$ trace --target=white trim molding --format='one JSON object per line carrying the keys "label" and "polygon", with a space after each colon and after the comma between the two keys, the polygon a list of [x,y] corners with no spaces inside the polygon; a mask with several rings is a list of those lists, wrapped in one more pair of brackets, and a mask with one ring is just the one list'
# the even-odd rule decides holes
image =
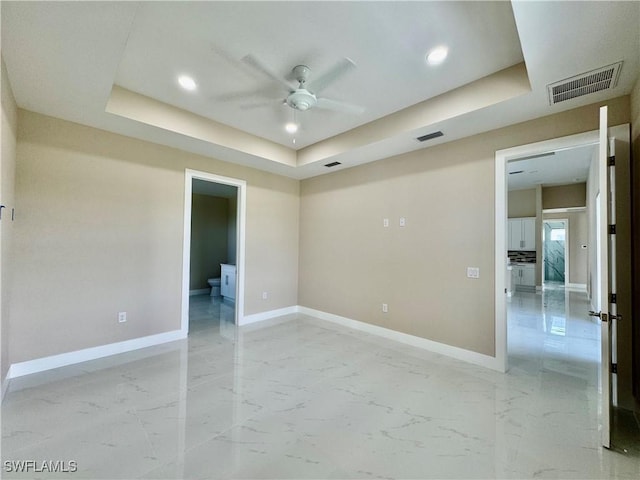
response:
{"label": "white trim molding", "polygon": [[[296,305],[250,315],[239,318],[240,325],[244,326],[292,314],[301,313],[315,318],[319,320],[328,321],[345,327],[379,336],[390,340],[409,345],[497,371],[502,371],[502,362],[497,358],[430,340],[329,313]],[[107,357],[148,347],[155,346],[187,338],[187,333],[181,329],[105,345],[40,358],[18,363],[12,364],[2,384],[2,398],[9,388],[10,379],[44,371]]]}
{"label": "white trim molding", "polygon": [[502,363],[499,359],[486,355],[408,334],[337,315],[328,313],[305,307],[298,306],[298,312],[307,315],[323,320],[338,324],[343,326],[375,335],[432,352],[450,357],[497,371],[503,372]]}
{"label": "white trim molding", "polygon": [[262,312],[245,316],[239,319],[239,325],[247,325],[255,323],[290,314],[294,314],[299,312],[299,306],[291,306],[283,308],[264,312]]}
{"label": "white trim molding", "polygon": [[[106,357],[139,349],[162,344],[186,338],[186,334],[181,330],[175,330],[158,334],[148,336],[70,352],[49,356],[12,364],[7,375],[7,379],[15,378],[52,369]],[[3,391],[5,387],[3,383]]]}
{"label": "white trim molding", "polygon": [[586,293],[587,291],[587,286],[586,284],[574,283],[567,283],[565,287],[568,290],[582,292]]}
{"label": "white trim molding", "polygon": [[189,292],[189,296],[193,296],[200,295],[208,294],[210,293],[210,289],[208,288],[204,288],[206,289],[202,289],[190,290]]}
{"label": "white trim molding", "polygon": [[1,388],[1,392],[0,401],[3,401],[6,393],[7,393],[9,385],[10,378],[9,377],[9,373],[11,372],[7,372],[7,374],[3,380],[2,383]]}

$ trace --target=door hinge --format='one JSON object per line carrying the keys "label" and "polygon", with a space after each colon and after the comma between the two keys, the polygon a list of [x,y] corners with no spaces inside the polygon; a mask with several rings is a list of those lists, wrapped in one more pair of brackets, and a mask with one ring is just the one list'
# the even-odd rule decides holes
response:
{"label": "door hinge", "polygon": [[616,374],[618,373],[617,368],[617,363],[612,363],[611,366],[611,373]]}
{"label": "door hinge", "polygon": [[608,159],[608,166],[615,166],[615,156],[609,156]]}
{"label": "door hinge", "polygon": [[613,293],[611,294],[610,295],[610,303],[612,304],[616,304],[617,302],[617,294]]}
{"label": "door hinge", "polygon": [[616,225],[614,224],[610,224],[608,227],[608,233],[611,235],[615,235],[616,233]]}

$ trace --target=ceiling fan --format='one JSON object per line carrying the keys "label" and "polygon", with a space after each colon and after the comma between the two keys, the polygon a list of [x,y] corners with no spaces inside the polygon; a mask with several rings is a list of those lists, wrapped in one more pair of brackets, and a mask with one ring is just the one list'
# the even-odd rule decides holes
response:
{"label": "ceiling fan", "polygon": [[[280,86],[286,95],[282,103],[297,111],[307,111],[315,108],[351,114],[360,114],[364,112],[364,108],[356,105],[319,96],[320,92],[354,68],[355,64],[349,58],[344,58],[328,71],[311,82],[307,83],[312,71],[305,65],[297,65],[291,70],[291,75],[298,83],[297,87],[292,86],[284,79],[275,74],[265,65],[252,55],[247,55],[241,59],[246,65],[259,72]],[[245,106],[248,108],[264,106],[264,103]]]}

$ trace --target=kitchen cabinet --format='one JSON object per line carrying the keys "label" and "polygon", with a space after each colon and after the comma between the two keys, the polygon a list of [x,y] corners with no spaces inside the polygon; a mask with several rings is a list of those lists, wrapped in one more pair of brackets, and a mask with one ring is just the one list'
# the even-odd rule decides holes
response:
{"label": "kitchen cabinet", "polygon": [[512,266],[512,285],[514,285],[515,290],[535,291],[536,284],[535,281],[535,264],[516,264]]}
{"label": "kitchen cabinet", "polygon": [[517,251],[534,251],[536,248],[535,224],[536,218],[534,217],[527,217],[523,218],[512,218],[508,219],[508,250]]}
{"label": "kitchen cabinet", "polygon": [[221,264],[221,294],[225,300],[229,300],[234,301],[236,296],[236,266],[227,264]]}

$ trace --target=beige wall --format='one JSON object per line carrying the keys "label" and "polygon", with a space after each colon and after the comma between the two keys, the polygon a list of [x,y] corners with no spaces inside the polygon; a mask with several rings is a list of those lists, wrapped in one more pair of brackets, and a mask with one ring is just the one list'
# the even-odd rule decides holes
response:
{"label": "beige wall", "polygon": [[[296,305],[298,277],[299,181],[286,178],[20,110],[18,120],[16,199],[20,206],[19,220],[15,226],[15,276],[11,314],[10,362],[18,362],[173,330],[180,328],[184,187],[185,167],[247,181],[245,315]],[[117,323],[117,311],[128,311],[128,322]],[[267,301],[260,299],[263,290],[271,292]]]}
{"label": "beige wall", "polygon": [[[304,306],[351,318],[492,356],[495,352],[494,315],[494,166],[496,150],[597,129],[599,104],[581,108],[327,175],[304,180],[301,184],[299,303]],[[616,124],[629,122],[629,96],[609,101],[611,122]],[[480,267],[480,280],[466,279],[466,266]],[[398,218],[407,217],[407,227],[398,227]],[[381,303],[389,304],[389,313],[382,314]],[[390,218],[390,227],[383,228],[383,218]]]}
{"label": "beige wall", "polygon": [[586,248],[582,249],[582,245],[588,246],[588,225],[586,210],[580,212],[552,213],[543,213],[543,220],[552,219],[568,219],[568,244],[569,266],[569,276],[567,283],[583,285],[587,285],[587,274],[588,252]]}
{"label": "beige wall", "polygon": [[542,192],[542,208],[545,209],[566,208],[577,207],[586,207],[586,183],[575,184],[547,187],[543,187]]}
{"label": "beige wall", "polygon": [[508,218],[532,217],[536,217],[536,189],[526,189],[524,190],[516,190],[508,192]]}
{"label": "beige wall", "polygon": [[3,209],[0,224],[0,332],[1,350],[0,361],[1,381],[5,380],[9,366],[9,324],[10,290],[12,266],[12,243],[14,224],[11,220],[11,209],[16,207],[14,190],[16,158],[17,107],[8,78],[3,58],[1,62],[1,102],[2,108],[1,131],[0,184],[0,204],[7,206]]}
{"label": "beige wall", "polygon": [[199,194],[192,194],[191,251],[190,290],[204,289],[209,288],[207,279],[221,276],[221,263],[235,263],[235,258],[228,259],[229,219],[229,199]]}

